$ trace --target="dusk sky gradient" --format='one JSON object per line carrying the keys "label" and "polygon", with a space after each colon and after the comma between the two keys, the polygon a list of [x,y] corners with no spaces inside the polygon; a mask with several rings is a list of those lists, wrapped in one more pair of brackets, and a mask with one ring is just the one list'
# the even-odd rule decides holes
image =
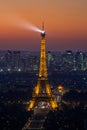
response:
{"label": "dusk sky gradient", "polygon": [[0,50],[6,50],[10,49],[15,50],[24,50],[35,51],[39,51],[40,47],[40,42],[41,38],[40,33],[25,29],[21,27],[20,26],[20,22],[23,20],[28,22],[40,28],[42,27],[43,20],[45,24],[46,36],[47,50],[58,51],[70,49],[75,50],[87,50],[87,0],[0,0]]}

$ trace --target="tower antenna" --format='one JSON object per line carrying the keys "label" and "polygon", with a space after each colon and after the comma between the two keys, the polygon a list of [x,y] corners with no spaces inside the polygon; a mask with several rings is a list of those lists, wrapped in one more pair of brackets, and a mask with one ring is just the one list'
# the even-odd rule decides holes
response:
{"label": "tower antenna", "polygon": [[42,22],[42,30],[44,30],[44,22]]}

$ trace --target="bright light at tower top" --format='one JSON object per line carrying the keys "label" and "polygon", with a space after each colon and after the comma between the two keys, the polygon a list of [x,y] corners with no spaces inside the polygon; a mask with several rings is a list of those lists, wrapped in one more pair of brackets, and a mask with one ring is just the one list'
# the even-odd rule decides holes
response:
{"label": "bright light at tower top", "polygon": [[42,37],[43,36],[45,36],[45,31],[43,29],[41,32]]}
{"label": "bright light at tower top", "polygon": [[42,27],[41,34],[43,36],[45,36],[44,24],[45,23],[42,23]]}

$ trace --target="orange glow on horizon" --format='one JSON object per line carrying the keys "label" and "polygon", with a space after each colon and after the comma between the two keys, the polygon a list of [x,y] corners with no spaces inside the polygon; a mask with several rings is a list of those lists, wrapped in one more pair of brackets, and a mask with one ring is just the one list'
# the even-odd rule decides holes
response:
{"label": "orange glow on horizon", "polygon": [[[80,0],[79,2],[71,0],[72,1],[67,0],[65,3],[65,0],[59,1],[55,0],[48,1],[50,0],[44,1],[38,0],[38,2],[33,0],[31,1],[24,1],[24,0],[20,2],[19,0],[17,1],[13,1],[8,0],[8,1],[5,0],[1,2],[0,7],[0,37],[5,38],[11,39],[14,38],[20,39],[21,37],[22,39],[29,38],[33,40],[35,37],[39,38],[39,34],[35,34],[37,33],[30,30],[27,30],[20,28],[19,27],[15,25],[15,20],[20,19],[26,20],[28,23],[28,21],[37,26],[39,26],[40,29],[43,20],[45,23],[45,28],[47,33],[47,37],[48,39],[53,38],[54,40],[58,38],[58,37],[63,38],[76,38],[78,39],[82,37],[83,38],[87,39],[87,1],[85,0]],[[82,47],[82,43],[77,43],[80,44]],[[56,42],[55,44],[57,44]],[[3,41],[4,43],[4,40]]]}

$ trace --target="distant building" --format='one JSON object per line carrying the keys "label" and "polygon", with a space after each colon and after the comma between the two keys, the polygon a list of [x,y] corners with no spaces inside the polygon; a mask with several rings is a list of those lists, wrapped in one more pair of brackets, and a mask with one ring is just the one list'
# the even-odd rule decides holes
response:
{"label": "distant building", "polygon": [[14,66],[14,70],[16,71],[21,69],[21,65],[20,67],[21,63],[21,58],[20,51],[13,51],[13,57],[12,58]]}
{"label": "distant building", "polygon": [[[8,50],[6,51],[0,51],[0,72],[9,71],[7,72],[19,71],[19,72],[21,71],[28,72],[26,71],[33,72],[37,73],[39,69],[38,67],[39,65],[39,52],[20,51],[16,51]],[[48,51],[47,54],[47,62],[48,70],[49,74],[54,71],[58,72],[69,71],[86,71],[87,69],[87,53],[86,51],[82,52],[81,51],[73,52],[71,51],[73,50],[67,50],[64,52],[56,52]]]}
{"label": "distant building", "polygon": [[21,58],[20,51],[12,51],[8,50],[5,55],[5,59],[7,64],[7,68],[8,70],[17,71],[20,69],[21,63]]}
{"label": "distant building", "polygon": [[62,59],[62,65],[64,69],[65,70],[69,70],[69,71],[73,70],[74,64],[73,60],[74,62],[74,56],[72,51],[71,50],[67,50],[64,54],[63,52]]}
{"label": "distant building", "polygon": [[76,70],[84,70],[84,53],[80,51],[78,51],[77,53],[76,51],[75,58],[75,62]]}
{"label": "distant building", "polygon": [[52,61],[53,61],[53,56],[50,50],[49,52],[48,50],[47,55],[47,62],[48,68],[50,66]]}
{"label": "distant building", "polygon": [[29,58],[29,66],[31,71],[38,71],[39,59],[39,57],[35,55],[30,55]]}

